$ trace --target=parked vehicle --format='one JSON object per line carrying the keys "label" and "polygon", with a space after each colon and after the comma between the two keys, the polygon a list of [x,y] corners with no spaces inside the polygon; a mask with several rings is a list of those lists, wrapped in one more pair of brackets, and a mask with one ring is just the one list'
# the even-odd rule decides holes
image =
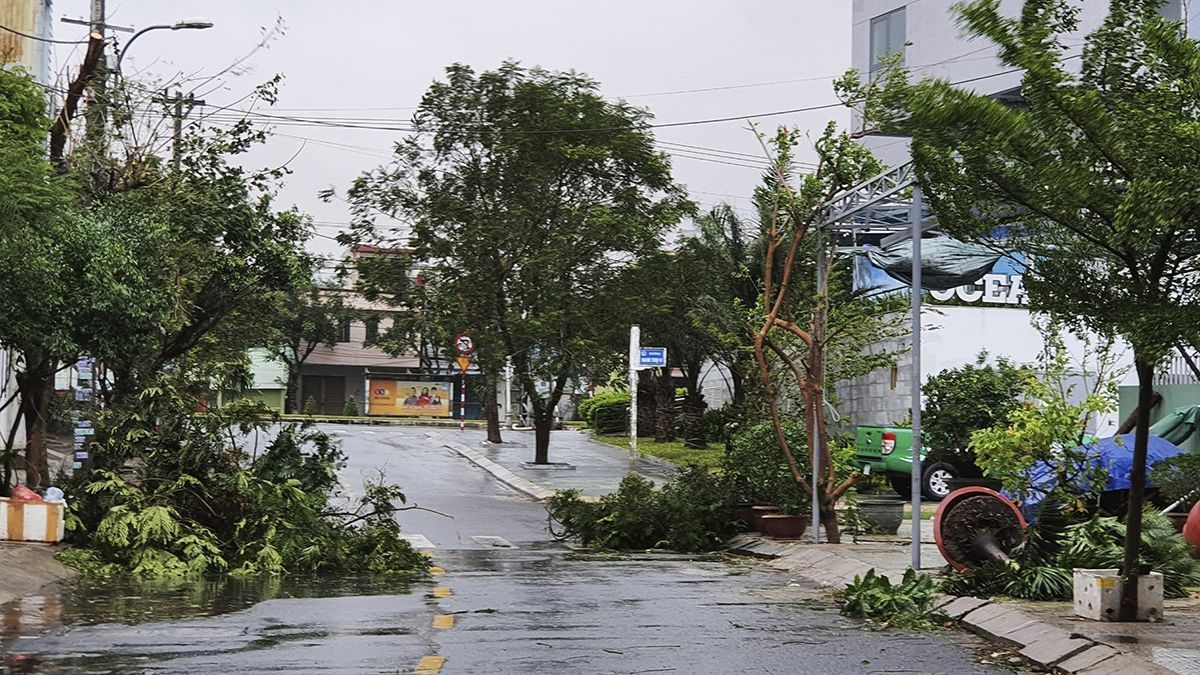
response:
{"label": "parked vehicle", "polygon": [[[906,498],[911,498],[912,452],[912,432],[911,428],[891,427],[859,426],[856,435],[856,459],[865,475],[885,475],[894,491]],[[973,475],[978,472],[972,467],[958,467],[948,461],[935,461],[926,466],[923,461],[921,480],[921,494],[929,500],[939,501],[951,492],[950,481],[964,475]],[[922,460],[929,454],[929,448],[924,448],[921,456]]]}

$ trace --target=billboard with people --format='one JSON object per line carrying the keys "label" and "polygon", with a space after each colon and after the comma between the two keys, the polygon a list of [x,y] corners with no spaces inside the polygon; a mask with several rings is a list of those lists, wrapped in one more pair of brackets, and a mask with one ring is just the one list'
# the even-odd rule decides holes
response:
{"label": "billboard with people", "polygon": [[372,416],[409,416],[432,417],[451,417],[451,406],[452,392],[448,382],[424,382],[387,379],[371,379],[368,383],[370,393],[368,414]]}

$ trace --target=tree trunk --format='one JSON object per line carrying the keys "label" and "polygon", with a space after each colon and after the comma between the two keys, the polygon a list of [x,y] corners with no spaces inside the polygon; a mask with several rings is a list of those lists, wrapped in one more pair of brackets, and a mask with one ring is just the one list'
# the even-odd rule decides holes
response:
{"label": "tree trunk", "polygon": [[285,396],[285,408],[284,412],[290,414],[298,413],[302,408],[300,398],[301,394],[299,384],[300,377],[299,366],[293,367],[289,365]]}
{"label": "tree trunk", "polygon": [[703,395],[696,390],[688,393],[683,406],[683,431],[685,447],[697,449],[706,447],[706,442],[703,415],[706,407]]}
{"label": "tree trunk", "polygon": [[25,422],[26,435],[25,464],[25,483],[34,489],[48,486],[50,478],[45,436],[51,398],[54,392],[53,367],[44,363],[34,364],[33,368],[18,375],[18,385],[22,391],[21,412]]}
{"label": "tree trunk", "polygon": [[548,453],[551,431],[553,427],[553,417],[552,410],[547,406],[544,411],[536,411],[534,416],[535,436],[535,464],[549,464]]}
{"label": "tree trunk", "polygon": [[488,442],[497,444],[502,443],[499,413],[499,407],[497,401],[497,377],[493,375],[486,375],[484,389],[482,393],[486,421],[487,437]]}
{"label": "tree trunk", "polygon": [[673,381],[670,375],[670,368],[663,368],[661,372],[657,373],[654,377],[655,409],[654,430],[654,437],[657,442],[669,442],[674,440],[674,424],[675,420],[674,405],[675,399]]}
{"label": "tree trunk", "polygon": [[1119,621],[1135,621],[1138,602],[1138,566],[1140,553],[1144,496],[1147,468],[1148,442],[1151,410],[1153,406],[1154,362],[1140,359],[1135,355],[1135,367],[1138,378],[1138,417],[1135,435],[1132,470],[1130,478],[1130,492],[1126,517],[1126,532],[1122,576],[1123,583],[1119,615]]}
{"label": "tree trunk", "polygon": [[739,406],[744,403],[746,396],[746,385],[747,375],[743,369],[739,366],[734,365],[729,367],[730,377],[732,381],[732,405]]}

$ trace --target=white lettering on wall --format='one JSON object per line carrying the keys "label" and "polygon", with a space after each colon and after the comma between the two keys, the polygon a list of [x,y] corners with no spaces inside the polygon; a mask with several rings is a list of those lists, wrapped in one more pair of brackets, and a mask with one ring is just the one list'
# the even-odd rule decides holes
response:
{"label": "white lettering on wall", "polygon": [[979,281],[974,284],[961,286],[954,289],[941,291],[930,291],[931,296],[935,301],[946,302],[955,297],[964,302],[971,303],[976,303],[980,302],[992,304],[1025,305],[1027,301],[1021,275],[987,274]]}

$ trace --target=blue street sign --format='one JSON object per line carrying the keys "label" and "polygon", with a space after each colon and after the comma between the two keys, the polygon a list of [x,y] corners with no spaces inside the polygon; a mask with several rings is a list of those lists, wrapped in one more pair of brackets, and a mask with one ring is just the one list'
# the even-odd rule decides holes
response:
{"label": "blue street sign", "polygon": [[667,352],[666,348],[660,347],[640,347],[638,368],[645,368],[665,367],[667,362]]}

